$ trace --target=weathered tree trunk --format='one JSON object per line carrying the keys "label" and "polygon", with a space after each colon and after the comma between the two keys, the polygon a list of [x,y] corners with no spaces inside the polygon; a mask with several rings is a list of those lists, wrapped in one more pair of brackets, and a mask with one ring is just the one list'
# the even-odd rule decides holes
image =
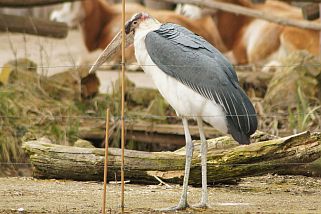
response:
{"label": "weathered tree trunk", "polygon": [[[246,146],[235,146],[235,142],[228,137],[223,137],[209,140],[208,165],[208,180],[209,184],[236,180],[242,177],[262,174],[267,173],[287,173],[317,175],[321,175],[320,165],[321,149],[321,133],[316,133],[312,134],[306,132],[300,134],[282,138],[263,141],[269,139],[266,135],[258,133],[254,134],[255,141],[262,141]],[[95,148],[79,148],[52,144],[42,140],[34,141],[24,142],[23,147],[30,156],[30,160],[34,167],[34,176],[40,178],[49,178],[83,180],[103,180],[104,150]],[[182,181],[185,162],[185,153],[184,148],[173,152],[145,152],[129,150],[125,150],[125,177],[135,183],[157,183],[155,175],[167,182],[179,183]],[[109,148],[108,177],[109,180],[114,180],[119,174],[121,158],[121,149]],[[195,151],[191,169],[190,184],[199,185],[201,181],[199,150],[199,143],[195,142]],[[229,145],[231,148],[223,149],[218,149],[216,145]]]}
{"label": "weathered tree trunk", "polygon": [[48,21],[40,19],[24,16],[18,16],[12,15],[0,14],[0,31],[9,32],[14,32],[25,33],[34,35],[50,37],[57,38],[64,38],[67,36],[68,32],[68,26],[65,24],[67,23]]}
{"label": "weathered tree trunk", "polygon": [[[126,122],[126,140],[130,140],[138,142],[149,143],[151,144],[156,143],[164,145],[179,145],[184,146],[185,144],[184,130],[182,125],[172,124],[161,124],[144,122],[138,121],[134,121],[136,123]],[[79,138],[84,139],[99,139],[103,140],[105,137],[105,121],[101,120],[98,124],[96,119],[93,123],[87,120],[81,123],[79,131]],[[218,131],[211,127],[205,126],[204,128],[207,138],[212,138],[217,137],[222,135]],[[191,137],[198,137],[199,135],[198,127],[194,125],[189,126]],[[110,125],[113,126],[113,124]]]}

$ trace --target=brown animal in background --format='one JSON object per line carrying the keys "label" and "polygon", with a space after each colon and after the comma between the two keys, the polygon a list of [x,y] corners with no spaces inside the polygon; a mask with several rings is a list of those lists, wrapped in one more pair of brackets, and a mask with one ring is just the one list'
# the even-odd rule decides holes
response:
{"label": "brown animal in background", "polygon": [[[314,55],[319,55],[319,32],[317,31],[310,30],[275,24],[267,21],[234,14],[222,11],[217,11],[217,25],[221,36],[227,48],[232,51],[234,57],[237,64],[264,62],[284,56],[286,56],[289,52],[297,50],[306,50]],[[296,19],[303,19],[300,9],[278,1],[268,1],[264,4],[253,4],[246,0],[228,0],[228,2],[255,9],[272,13],[284,17]]]}
{"label": "brown animal in background", "polygon": [[[81,11],[78,12],[78,19],[80,22],[83,33],[85,44],[89,52],[99,49],[104,49],[110,42],[120,29],[121,25],[121,5],[111,5],[103,0],[85,0],[81,2]],[[128,3],[126,7],[126,19],[132,17],[135,13],[145,11],[163,23],[169,22],[179,24],[189,29],[199,35],[203,37],[221,51],[223,52],[226,50],[225,46],[220,37],[214,22],[209,15],[197,20],[192,20],[186,17],[179,15],[172,11],[151,10],[139,5],[131,3]],[[131,49],[126,51],[126,60],[129,64],[135,61],[133,48],[129,48]],[[119,60],[121,56],[116,56]]]}

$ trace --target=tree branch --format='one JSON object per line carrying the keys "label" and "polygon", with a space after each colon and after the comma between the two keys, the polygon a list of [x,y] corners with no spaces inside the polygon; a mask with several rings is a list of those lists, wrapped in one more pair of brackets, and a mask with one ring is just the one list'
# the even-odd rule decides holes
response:
{"label": "tree branch", "polygon": [[310,21],[291,19],[287,18],[276,15],[271,15],[271,12],[267,12],[253,9],[237,5],[226,3],[210,0],[162,0],[162,1],[178,3],[185,3],[197,5],[201,7],[206,7],[212,9],[217,9],[233,13],[265,20],[276,23],[281,25],[285,25],[295,27],[306,29],[315,30],[321,30],[321,24],[314,22],[308,22]]}
{"label": "tree branch", "polygon": [[63,3],[68,2],[81,1],[79,0],[0,0],[0,7],[8,7],[15,8],[40,6],[45,6],[50,5]]}
{"label": "tree branch", "polygon": [[34,18],[26,16],[18,16],[12,15],[0,14],[0,31],[9,32],[15,32],[31,34],[35,35],[42,36],[57,38],[64,38],[67,36],[68,32],[68,26],[64,23],[60,22],[48,21],[42,19]]}

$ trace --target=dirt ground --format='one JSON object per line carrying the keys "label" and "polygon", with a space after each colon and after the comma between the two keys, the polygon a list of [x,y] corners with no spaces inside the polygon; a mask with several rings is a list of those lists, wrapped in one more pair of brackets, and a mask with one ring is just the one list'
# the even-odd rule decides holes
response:
{"label": "dirt ground", "polygon": [[[170,213],[301,213],[321,213],[321,179],[298,176],[286,176],[266,175],[264,176],[244,178],[238,185],[222,185],[209,188],[209,202],[210,208],[206,210],[200,209],[190,208],[184,211]],[[0,213],[99,213],[101,209],[103,186],[103,182],[82,182],[59,180],[40,180],[29,177],[8,177],[6,178],[0,178]],[[156,210],[156,209],[173,206],[177,203],[180,195],[181,187],[178,185],[171,185],[172,189],[157,185],[142,185],[126,184],[125,189],[125,213],[164,213]],[[120,213],[120,185],[114,184],[108,184],[107,189],[107,203],[108,213]],[[200,188],[190,187],[188,196],[190,204],[196,204],[200,197]]]}

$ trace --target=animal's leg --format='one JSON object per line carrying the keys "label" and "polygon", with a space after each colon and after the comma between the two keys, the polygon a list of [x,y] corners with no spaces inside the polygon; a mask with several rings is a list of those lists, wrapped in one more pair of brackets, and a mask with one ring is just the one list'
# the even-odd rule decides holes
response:
{"label": "animal's leg", "polygon": [[207,153],[208,147],[204,132],[203,123],[202,119],[198,117],[197,120],[200,135],[201,145],[201,163],[202,181],[202,191],[201,200],[200,204],[195,205],[194,207],[207,208],[208,206],[207,204],[208,202],[207,180]]}
{"label": "animal's leg", "polygon": [[179,202],[177,206],[172,207],[163,209],[160,210],[164,211],[168,211],[184,209],[188,207],[187,199],[187,195],[188,183],[190,171],[191,164],[193,152],[193,145],[191,136],[189,130],[188,126],[188,122],[186,118],[182,118],[183,125],[185,134],[186,146],[186,156],[185,171],[183,183],[183,188],[181,197]]}

